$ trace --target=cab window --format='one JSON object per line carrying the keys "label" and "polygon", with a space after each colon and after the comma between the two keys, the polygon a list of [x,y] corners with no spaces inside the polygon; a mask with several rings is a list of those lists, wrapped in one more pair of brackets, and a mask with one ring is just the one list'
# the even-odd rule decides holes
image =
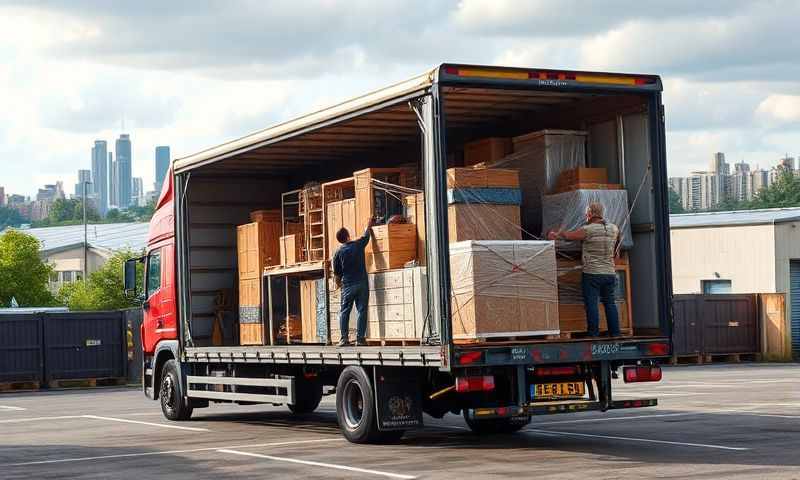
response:
{"label": "cab window", "polygon": [[161,256],[160,249],[152,252],[148,255],[147,262],[146,289],[146,297],[149,298],[161,287]]}

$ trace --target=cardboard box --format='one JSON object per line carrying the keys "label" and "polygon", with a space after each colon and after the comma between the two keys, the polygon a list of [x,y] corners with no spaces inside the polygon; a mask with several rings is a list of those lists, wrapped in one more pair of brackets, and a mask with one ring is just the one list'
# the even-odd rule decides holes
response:
{"label": "cardboard box", "polygon": [[450,244],[467,240],[522,240],[522,235],[520,224],[520,207],[516,205],[467,204],[450,204],[448,208],[448,232]]}
{"label": "cardboard box", "polygon": [[480,163],[487,162],[493,162],[501,159],[513,151],[513,144],[511,138],[497,137],[491,137],[467,143],[464,147],[464,165],[469,166]]}
{"label": "cardboard box", "polygon": [[451,168],[446,170],[447,178],[447,188],[519,188],[519,172],[514,169],[488,168]]}
{"label": "cardboard box", "polygon": [[481,341],[501,337],[535,336],[559,334],[555,249],[552,242],[544,241],[466,241],[450,245],[450,260],[452,295],[451,302],[453,338],[459,340]]}

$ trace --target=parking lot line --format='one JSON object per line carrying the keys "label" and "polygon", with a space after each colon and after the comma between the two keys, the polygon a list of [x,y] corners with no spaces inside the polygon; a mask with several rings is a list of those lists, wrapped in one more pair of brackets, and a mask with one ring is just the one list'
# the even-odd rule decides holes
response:
{"label": "parking lot line", "polygon": [[22,411],[26,410],[26,408],[14,406],[8,406],[0,405],[0,410],[17,411]]}
{"label": "parking lot line", "polygon": [[54,420],[71,419],[82,418],[82,415],[66,415],[64,416],[55,416],[33,417],[20,418],[6,419],[0,420],[0,423],[20,423],[40,421]]}
{"label": "parking lot line", "polygon": [[699,412],[681,412],[679,413],[657,414],[629,416],[619,416],[595,418],[568,420],[534,423],[538,426],[564,424],[580,423],[591,422],[599,422],[623,420],[648,419],[650,418],[673,417],[680,416],[699,415]]}
{"label": "parking lot line", "polygon": [[212,451],[223,449],[252,448],[258,448],[275,447],[314,443],[338,441],[344,441],[344,438],[328,438],[324,439],[314,439],[290,441],[266,443],[262,444],[238,445],[223,447],[218,446],[212,447],[205,447],[190,449],[163,451],[144,452],[125,454],[117,454],[87,457],[78,457],[35,461],[14,463],[0,464],[0,467],[10,467],[66,463],[114,459],[166,455]]}
{"label": "parking lot line", "polygon": [[202,432],[208,432],[210,429],[197,427],[190,427],[175,425],[157,423],[140,421],[135,420],[101,416],[89,415],[82,415],[81,418],[85,418],[98,420],[113,421],[117,422],[138,424],[158,427],[163,428],[179,429],[184,430]]}
{"label": "parking lot line", "polygon": [[313,466],[375,475],[407,480],[415,479],[415,476],[394,473],[369,469],[365,469],[343,465],[320,462],[268,455],[261,454],[228,449],[219,449],[218,452],[222,453],[226,453],[257,458]]}
{"label": "parking lot line", "polygon": [[716,449],[734,451],[746,451],[751,449],[744,447],[733,447],[717,445],[670,441],[653,439],[604,435],[560,431],[533,429],[525,429],[521,432],[529,432],[550,435],[560,435],[593,438],[599,438],[634,442],[662,444],[702,448]]}

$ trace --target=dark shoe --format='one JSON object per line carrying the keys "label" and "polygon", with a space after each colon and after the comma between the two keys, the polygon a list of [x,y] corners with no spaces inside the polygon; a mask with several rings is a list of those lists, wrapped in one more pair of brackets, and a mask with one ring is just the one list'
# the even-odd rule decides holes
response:
{"label": "dark shoe", "polygon": [[338,342],[337,347],[342,347],[351,346],[349,339],[343,338]]}
{"label": "dark shoe", "polygon": [[362,338],[363,339],[357,339],[355,345],[358,346],[367,346],[367,344],[366,340]]}

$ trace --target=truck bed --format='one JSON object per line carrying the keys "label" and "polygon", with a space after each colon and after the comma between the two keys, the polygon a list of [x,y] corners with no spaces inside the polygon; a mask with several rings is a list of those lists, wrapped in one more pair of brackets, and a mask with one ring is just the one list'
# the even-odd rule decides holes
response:
{"label": "truck bed", "polygon": [[[423,367],[443,367],[443,347],[438,345],[337,347],[332,345],[292,345],[282,346],[186,347],[185,360],[191,362],[215,363],[220,362],[282,364],[410,366]],[[482,352],[479,359],[470,361],[469,366],[495,365],[536,364],[583,362],[606,360],[630,360],[668,356],[670,351],[669,339],[665,337],[633,337],[600,339],[596,338],[522,341],[518,342],[488,343],[454,346],[454,366],[466,364],[458,360],[466,352]]]}

